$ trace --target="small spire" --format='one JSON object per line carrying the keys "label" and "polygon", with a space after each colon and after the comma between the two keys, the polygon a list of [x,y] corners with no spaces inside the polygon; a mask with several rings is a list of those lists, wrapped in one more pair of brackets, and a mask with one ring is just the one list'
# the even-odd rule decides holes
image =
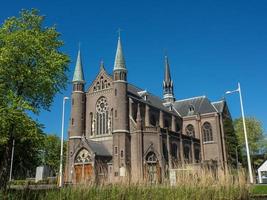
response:
{"label": "small spire", "polygon": [[168,58],[169,57],[165,56],[165,73],[164,80],[166,83],[171,81],[171,77],[169,63]]}
{"label": "small spire", "polygon": [[103,59],[101,59],[100,64],[100,70],[105,70],[104,63]]}
{"label": "small spire", "polygon": [[173,92],[173,82],[171,78],[171,76],[169,62],[168,58],[165,54],[165,66],[164,73],[163,90],[163,94],[164,94],[163,98],[165,101],[166,102],[173,102],[175,100]]}
{"label": "small spire", "polygon": [[115,59],[114,66],[114,71],[117,70],[122,70],[126,71],[126,68],[124,56],[123,54],[121,41],[120,36],[120,31],[119,34],[117,47]]}
{"label": "small spire", "polygon": [[74,72],[74,74],[72,82],[79,82],[83,83],[85,82],[84,77],[83,71],[81,58],[80,43],[79,44],[79,48],[77,58],[76,64]]}

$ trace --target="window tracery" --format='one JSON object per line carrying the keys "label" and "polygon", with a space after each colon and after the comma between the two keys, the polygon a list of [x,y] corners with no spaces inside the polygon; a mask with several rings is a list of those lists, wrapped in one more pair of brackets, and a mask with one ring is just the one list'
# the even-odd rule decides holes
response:
{"label": "window tracery", "polygon": [[209,122],[205,122],[202,127],[203,139],[204,142],[208,142],[213,141],[213,136],[211,124]]}
{"label": "window tracery", "polygon": [[75,163],[87,163],[92,161],[91,157],[88,151],[89,150],[83,149],[81,150],[80,150],[75,159]]}

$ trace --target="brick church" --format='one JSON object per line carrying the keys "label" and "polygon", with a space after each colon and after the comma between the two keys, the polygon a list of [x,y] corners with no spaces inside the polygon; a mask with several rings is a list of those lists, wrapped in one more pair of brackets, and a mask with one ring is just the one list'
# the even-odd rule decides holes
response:
{"label": "brick church", "polygon": [[65,170],[65,182],[73,184],[96,182],[102,180],[110,182],[116,182],[128,178],[133,182],[147,181],[153,183],[160,183],[166,178],[168,169],[182,167],[186,165],[199,165],[206,161],[215,161],[218,166],[226,167],[228,158],[224,120],[232,120],[225,101],[211,102],[205,95],[186,99],[176,100],[173,91],[174,84],[171,76],[168,58],[165,57],[163,88],[163,97],[158,97],[128,82],[127,77],[127,69],[120,38],[119,36],[112,76],[108,74],[102,61],[99,72],[95,79],[89,87],[85,89],[85,82],[80,50],[79,50],[72,83],[73,87],[71,101],[71,114],[68,133],[68,146]]}

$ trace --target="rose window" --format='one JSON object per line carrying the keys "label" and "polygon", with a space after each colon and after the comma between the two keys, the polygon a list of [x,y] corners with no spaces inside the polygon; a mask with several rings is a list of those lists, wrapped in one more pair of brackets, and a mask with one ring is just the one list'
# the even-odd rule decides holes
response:
{"label": "rose window", "polygon": [[99,99],[96,106],[96,109],[98,113],[104,113],[108,110],[108,106],[107,99],[103,97]]}

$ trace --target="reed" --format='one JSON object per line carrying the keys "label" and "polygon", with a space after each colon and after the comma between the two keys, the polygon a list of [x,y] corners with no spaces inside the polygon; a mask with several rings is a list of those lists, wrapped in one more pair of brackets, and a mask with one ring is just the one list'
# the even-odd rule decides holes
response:
{"label": "reed", "polygon": [[11,199],[39,199],[37,200],[58,199],[83,200],[87,199],[102,200],[106,199],[111,200],[127,199],[131,200],[164,199],[197,200],[203,199],[212,200],[214,199],[241,200],[249,199],[249,187],[247,183],[245,171],[241,170],[238,171],[234,170],[216,170],[216,172],[207,169],[193,170],[187,169],[189,170],[180,170],[177,174],[177,180],[176,185],[170,186],[166,180],[165,183],[152,185],[144,182],[136,184],[128,183],[129,184],[121,183],[113,184],[103,183],[100,185],[79,185],[58,189],[38,191],[31,190],[13,191],[8,194]]}

